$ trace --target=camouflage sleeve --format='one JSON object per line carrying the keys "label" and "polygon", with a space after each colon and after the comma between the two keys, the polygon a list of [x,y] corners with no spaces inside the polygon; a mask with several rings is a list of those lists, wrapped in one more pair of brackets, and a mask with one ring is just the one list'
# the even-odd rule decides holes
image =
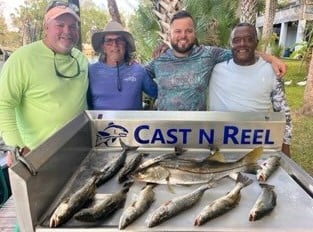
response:
{"label": "camouflage sleeve", "polygon": [[283,143],[288,144],[290,145],[292,136],[292,132],[291,117],[290,109],[287,103],[285,96],[283,83],[282,81],[277,79],[274,86],[271,96],[273,108],[274,112],[284,112],[286,121],[285,129],[284,134]]}
{"label": "camouflage sleeve", "polygon": [[232,54],[230,50],[217,47],[213,47],[207,46],[207,47],[210,51],[212,55],[213,59],[214,57],[215,64],[228,60],[230,60],[232,58]]}

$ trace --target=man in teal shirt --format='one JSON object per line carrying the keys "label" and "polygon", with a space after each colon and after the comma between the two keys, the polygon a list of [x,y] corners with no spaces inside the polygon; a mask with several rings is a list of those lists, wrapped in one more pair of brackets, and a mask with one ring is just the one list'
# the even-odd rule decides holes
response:
{"label": "man in teal shirt", "polygon": [[[79,17],[74,10],[67,3],[54,2],[54,5],[50,6],[46,12],[43,23],[44,31],[44,39],[22,47],[15,51],[6,62],[1,71],[0,82],[0,131],[5,143],[10,146],[17,146],[22,148],[24,154],[35,148],[46,139],[87,107],[86,98],[86,93],[88,86],[87,72],[88,74],[88,59],[78,50],[74,48],[79,38],[78,27]],[[8,159],[8,165],[11,165],[12,160]]]}

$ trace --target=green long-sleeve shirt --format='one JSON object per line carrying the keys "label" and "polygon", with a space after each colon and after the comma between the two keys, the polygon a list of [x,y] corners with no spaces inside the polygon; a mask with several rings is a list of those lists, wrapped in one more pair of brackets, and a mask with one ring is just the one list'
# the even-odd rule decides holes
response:
{"label": "green long-sleeve shirt", "polygon": [[[34,148],[69,121],[76,115],[86,108],[86,93],[88,86],[87,70],[88,68],[88,61],[84,55],[77,49],[72,49],[72,56],[57,54],[54,58],[54,54],[42,41],[38,41],[20,48],[13,53],[4,65],[1,71],[0,80],[0,129],[2,137],[7,145]],[[63,75],[74,75],[78,70],[77,64],[75,58],[77,59],[81,73],[76,77],[70,78],[57,77],[54,64]]]}

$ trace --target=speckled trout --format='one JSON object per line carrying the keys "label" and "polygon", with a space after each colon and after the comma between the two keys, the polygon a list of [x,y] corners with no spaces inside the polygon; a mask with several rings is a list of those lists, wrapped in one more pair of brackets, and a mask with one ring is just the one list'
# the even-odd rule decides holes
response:
{"label": "speckled trout", "polygon": [[260,181],[266,181],[275,171],[279,166],[280,165],[280,161],[281,157],[277,156],[272,156],[264,160],[260,166],[260,168],[257,172],[257,179]]}
{"label": "speckled trout", "polygon": [[147,184],[146,186],[142,188],[140,192],[136,198],[123,212],[119,222],[119,228],[120,230],[125,228],[133,222],[149,209],[149,208],[155,199],[155,194],[153,190],[155,186],[155,184]]}
{"label": "speckled trout", "polygon": [[94,197],[96,190],[96,181],[98,176],[97,175],[93,175],[86,183],[84,186],[61,202],[55,210],[50,219],[50,223],[49,225],[51,228],[60,226],[60,225],[68,220],[78,211],[90,200]]}
{"label": "speckled trout", "polygon": [[194,224],[194,225],[199,226],[214,218],[215,218],[227,212],[235,207],[239,202],[241,197],[240,193],[241,189],[249,185],[253,182],[253,180],[239,173],[237,178],[235,187],[228,193],[224,196],[208,204],[199,214],[196,218]]}
{"label": "speckled trout", "polygon": [[106,182],[112,178],[123,166],[125,162],[127,153],[129,151],[137,150],[138,148],[138,146],[130,146],[126,145],[121,139],[119,140],[122,147],[122,152],[118,155],[112,160],[105,165],[101,170],[96,183],[98,187]]}
{"label": "speckled trout", "polygon": [[265,215],[272,211],[276,205],[276,199],[277,197],[275,192],[274,191],[274,186],[272,185],[259,183],[262,189],[262,191],[250,212],[249,217],[249,221],[255,221],[260,219]]}
{"label": "speckled trout", "polygon": [[152,227],[157,225],[180,213],[181,212],[190,208],[196,204],[201,198],[206,190],[212,187],[211,186],[210,184],[205,184],[190,193],[178,197],[168,201],[163,204],[149,215],[147,219],[147,223],[148,227]]}

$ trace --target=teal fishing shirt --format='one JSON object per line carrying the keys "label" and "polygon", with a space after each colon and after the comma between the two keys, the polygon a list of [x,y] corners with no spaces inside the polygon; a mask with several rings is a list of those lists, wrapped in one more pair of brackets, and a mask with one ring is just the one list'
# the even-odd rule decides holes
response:
{"label": "teal fishing shirt", "polygon": [[186,57],[175,57],[172,49],[168,49],[164,54],[149,63],[146,68],[149,73],[158,85],[158,98],[156,104],[157,110],[170,111],[206,111],[206,94],[210,78],[213,68],[217,63],[230,59],[232,57],[230,50],[226,50],[221,48],[208,46],[194,46],[192,53]]}

